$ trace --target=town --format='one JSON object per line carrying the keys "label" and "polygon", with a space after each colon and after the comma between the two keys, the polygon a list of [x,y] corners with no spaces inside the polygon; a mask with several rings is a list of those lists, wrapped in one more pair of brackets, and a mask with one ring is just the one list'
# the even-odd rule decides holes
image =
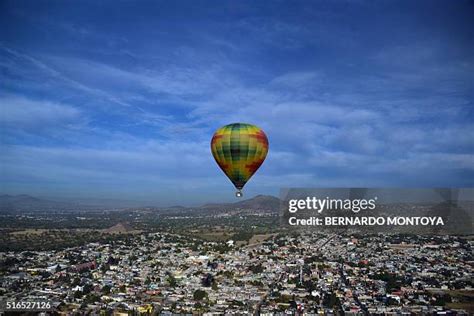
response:
{"label": "town", "polygon": [[178,234],[159,232],[144,232],[108,242],[96,242],[60,250],[7,252],[1,253],[0,293],[3,301],[43,300],[51,303],[53,312],[61,314],[104,313],[118,315],[196,313],[209,315],[228,314],[251,314],[270,315],[284,312],[292,314],[336,314],[340,315],[387,314],[450,314],[467,315],[474,312],[473,263],[473,240],[468,237],[373,234],[325,234],[310,232],[292,232],[267,235],[265,240],[243,245],[231,240],[216,242]]}

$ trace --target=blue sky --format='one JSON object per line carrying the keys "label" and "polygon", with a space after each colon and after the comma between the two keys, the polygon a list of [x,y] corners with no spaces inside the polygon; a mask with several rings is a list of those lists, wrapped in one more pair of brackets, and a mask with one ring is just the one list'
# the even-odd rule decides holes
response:
{"label": "blue sky", "polygon": [[257,194],[278,194],[280,187],[465,187],[474,185],[474,3],[470,1],[163,1],[146,2],[126,1],[1,1],[0,9],[1,192],[13,194],[23,193],[46,197],[122,199],[151,202],[158,205],[191,204],[234,199],[234,189],[214,162],[209,149],[210,137],[219,126],[234,122],[254,123],[264,129],[270,140],[270,151],[265,163],[244,189],[248,197]]}

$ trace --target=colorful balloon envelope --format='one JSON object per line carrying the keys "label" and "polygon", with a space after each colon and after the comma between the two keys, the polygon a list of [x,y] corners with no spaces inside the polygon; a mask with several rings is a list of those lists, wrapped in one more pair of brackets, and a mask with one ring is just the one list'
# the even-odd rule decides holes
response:
{"label": "colorful balloon envelope", "polygon": [[268,152],[269,145],[268,140],[264,132],[258,127],[254,125],[243,123],[234,123],[219,128],[214,134],[211,143],[211,151],[217,163],[238,190],[235,196],[242,197],[241,191],[247,182],[263,163]]}

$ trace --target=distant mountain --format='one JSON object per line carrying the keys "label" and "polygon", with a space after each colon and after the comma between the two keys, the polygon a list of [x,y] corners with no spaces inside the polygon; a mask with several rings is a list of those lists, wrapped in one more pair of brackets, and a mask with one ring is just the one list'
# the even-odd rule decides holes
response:
{"label": "distant mountain", "polygon": [[65,202],[60,202],[51,200],[43,199],[24,194],[20,195],[10,195],[4,194],[0,196],[0,211],[5,212],[30,211],[36,211],[59,210],[73,210],[81,208],[90,208],[90,206],[88,207]]}
{"label": "distant mountain", "polygon": [[107,198],[57,198],[54,200],[73,204],[82,205],[94,206],[98,208],[125,208],[142,207],[146,204],[149,204],[149,202],[136,201],[132,200],[121,199]]}
{"label": "distant mountain", "polygon": [[213,210],[217,209],[222,210],[235,210],[239,209],[260,210],[270,210],[278,213],[280,206],[280,200],[274,196],[264,195],[258,195],[254,197],[246,200],[230,203],[216,203],[206,204],[200,207],[202,209]]}
{"label": "distant mountain", "polygon": [[[39,198],[24,194],[20,195],[5,195],[0,195],[0,212],[9,212],[16,213],[23,212],[46,211],[63,211],[86,210],[95,210],[104,209],[105,205],[90,205],[74,202],[58,201]],[[207,204],[197,207],[186,207],[178,205],[169,207],[146,207],[148,208],[158,210],[163,213],[167,213],[180,214],[189,212],[196,213],[218,213],[222,211],[236,211],[247,210],[245,211],[262,210],[274,212],[279,212],[280,200],[273,196],[263,195],[259,195],[252,198],[232,203],[213,203]]]}
{"label": "distant mountain", "polygon": [[277,198],[273,196],[265,195],[258,195],[253,198],[233,203],[236,206],[241,208],[256,209],[265,209],[275,211],[279,211],[280,207],[280,199]]}

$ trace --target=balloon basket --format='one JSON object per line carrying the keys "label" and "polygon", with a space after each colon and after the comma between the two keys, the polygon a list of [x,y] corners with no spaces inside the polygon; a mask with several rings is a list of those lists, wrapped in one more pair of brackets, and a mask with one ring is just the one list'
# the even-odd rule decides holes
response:
{"label": "balloon basket", "polygon": [[236,197],[240,198],[241,196],[242,198],[243,194],[240,190],[235,193]]}

